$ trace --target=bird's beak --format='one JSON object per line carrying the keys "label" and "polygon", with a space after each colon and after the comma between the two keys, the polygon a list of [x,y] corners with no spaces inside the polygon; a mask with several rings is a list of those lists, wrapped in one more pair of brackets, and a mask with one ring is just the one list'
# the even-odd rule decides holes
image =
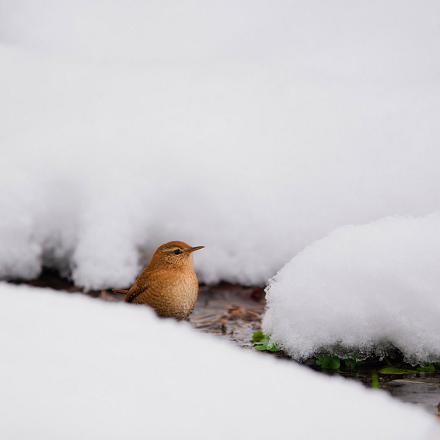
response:
{"label": "bird's beak", "polygon": [[195,246],[197,247],[193,247],[186,250],[189,254],[190,253],[200,250],[204,248],[204,246]]}

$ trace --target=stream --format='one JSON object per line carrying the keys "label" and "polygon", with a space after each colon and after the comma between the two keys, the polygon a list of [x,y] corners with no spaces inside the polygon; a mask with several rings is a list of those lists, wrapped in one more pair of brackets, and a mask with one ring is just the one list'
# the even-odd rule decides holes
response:
{"label": "stream", "polygon": [[[197,330],[228,340],[244,349],[253,350],[263,356],[277,356],[295,362],[281,353],[260,353],[255,350],[251,341],[254,332],[261,329],[261,321],[265,306],[264,289],[257,287],[247,287],[223,283],[216,286],[201,285],[197,304],[189,320],[190,324]],[[339,375],[351,380],[355,380],[370,388],[376,380],[376,386],[384,390],[399,400],[424,407],[427,411],[433,414],[438,414],[437,407],[440,401],[440,373],[420,373],[414,374],[384,375],[378,374],[377,368],[372,367],[354,372],[326,371],[321,373],[332,375]],[[86,293],[52,271],[45,271],[38,279],[25,282],[26,284],[37,287],[45,287],[68,292],[79,292],[106,301],[123,301],[123,295],[113,293],[109,290],[91,291]],[[320,371],[314,364],[309,362],[306,366],[315,370]],[[17,281],[13,283],[19,284],[24,282]]]}

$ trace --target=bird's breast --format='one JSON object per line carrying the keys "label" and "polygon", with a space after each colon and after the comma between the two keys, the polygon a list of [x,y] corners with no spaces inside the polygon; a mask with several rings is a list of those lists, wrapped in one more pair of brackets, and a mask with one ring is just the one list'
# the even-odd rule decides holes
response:
{"label": "bird's breast", "polygon": [[198,281],[194,271],[179,271],[172,270],[168,271],[160,271],[150,274],[148,285],[148,293],[146,302],[156,310],[159,315],[164,316],[175,317],[181,319],[187,318],[192,311],[197,300],[198,292]]}

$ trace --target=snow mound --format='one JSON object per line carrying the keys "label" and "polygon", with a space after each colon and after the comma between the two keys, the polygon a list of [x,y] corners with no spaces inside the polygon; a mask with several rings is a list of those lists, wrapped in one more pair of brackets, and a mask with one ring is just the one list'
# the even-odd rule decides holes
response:
{"label": "snow mound", "polygon": [[298,366],[252,353],[243,352],[211,337],[194,333],[186,323],[160,320],[144,307],[99,302],[82,296],[0,284],[0,344],[2,348],[0,410],[0,437],[7,439],[21,438],[44,439],[146,439],[222,439],[343,438],[397,440],[432,439],[439,435],[438,422],[420,409],[394,401],[382,392],[369,390],[339,378],[327,378]]}
{"label": "snow mound", "polygon": [[0,156],[0,278],[34,278],[44,265],[58,268],[86,289],[129,286],[154,248],[165,241],[180,240],[207,247],[196,259],[201,280],[212,283],[224,280],[245,284],[262,284],[306,245],[345,224],[369,222],[388,215],[425,215],[440,208],[439,142],[440,2],[428,1],[415,7],[409,2],[396,1],[350,5],[345,1],[281,1],[274,4],[262,0],[210,1],[202,8],[198,0],[162,2],[152,1],[70,1],[0,0]]}
{"label": "snow mound", "polygon": [[387,218],[366,225],[342,227],[323,239],[312,244],[294,258],[271,280],[267,290],[268,305],[263,322],[264,329],[294,358],[305,358],[325,349],[340,347],[366,354],[379,350],[390,344],[402,351],[409,362],[440,361],[440,304],[439,297],[440,275],[440,214],[436,213],[422,218]]}

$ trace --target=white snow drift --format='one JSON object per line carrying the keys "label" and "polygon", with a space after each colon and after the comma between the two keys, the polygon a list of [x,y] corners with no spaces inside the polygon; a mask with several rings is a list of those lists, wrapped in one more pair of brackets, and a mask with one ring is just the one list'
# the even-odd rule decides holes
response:
{"label": "white snow drift", "polygon": [[45,263],[72,274],[75,283],[90,288],[126,286],[135,278],[146,255],[161,242],[177,239],[207,246],[196,265],[204,282],[265,283],[282,265],[312,241],[344,224],[368,222],[387,215],[424,215],[440,208],[439,147],[440,4],[436,1],[412,2],[393,1],[355,5],[346,1],[280,1],[275,4],[252,0],[201,3],[189,0],[172,2],[140,1],[56,1],[0,0],[0,278],[35,277]]}
{"label": "white snow drift", "polygon": [[361,440],[419,440],[439,438],[438,421],[420,409],[394,401],[386,395],[337,378],[330,379],[297,366],[254,354],[242,352],[220,341],[194,333],[187,325],[157,319],[147,308],[120,304],[105,303],[79,296],[0,284],[0,341],[1,351],[0,374],[0,437],[6,439],[143,439],[147,438],[162,439],[280,439],[355,438]]}
{"label": "white snow drift", "polygon": [[379,352],[386,344],[396,346],[411,362],[440,361],[440,289],[440,213],[420,218],[387,218],[367,225],[343,227],[323,239],[312,244],[290,261],[274,278],[267,289],[268,309],[264,318],[264,329],[294,357],[301,358],[309,356],[323,349],[332,349],[337,345],[362,353]]}

